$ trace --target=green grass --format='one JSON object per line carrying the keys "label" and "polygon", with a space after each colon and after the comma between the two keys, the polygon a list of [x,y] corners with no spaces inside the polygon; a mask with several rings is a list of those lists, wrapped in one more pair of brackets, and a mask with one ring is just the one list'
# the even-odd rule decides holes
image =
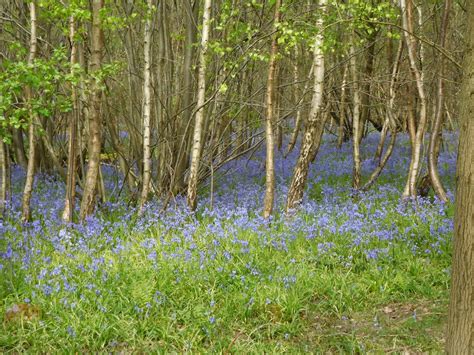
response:
{"label": "green grass", "polygon": [[[5,265],[2,272],[1,311],[29,296],[42,311],[40,318],[29,321],[4,322],[0,329],[0,350],[7,352],[54,352],[60,348],[73,352],[118,351],[159,352],[206,351],[245,353],[276,352],[335,352],[441,351],[443,344],[443,321],[446,312],[449,258],[449,247],[445,245],[446,252],[438,255],[415,255],[404,241],[388,242],[368,238],[363,248],[350,246],[353,235],[326,235],[323,241],[335,243],[328,252],[320,252],[314,240],[307,240],[304,235],[296,235],[286,251],[273,247],[269,241],[286,229],[283,218],[262,235],[246,230],[237,232],[237,238],[248,242],[249,253],[231,238],[222,238],[214,248],[216,256],[201,263],[197,254],[166,258],[160,252],[174,253],[193,248],[201,252],[213,248],[214,236],[207,233],[205,228],[212,220],[203,218],[197,226],[192,241],[180,238],[178,243],[171,242],[180,232],[165,232],[164,226],[158,224],[143,233],[135,234],[125,231],[112,236],[113,240],[122,240],[128,249],[117,255],[104,245],[103,238],[91,242],[90,248],[96,248],[95,252],[76,252],[73,259],[54,249],[47,237],[38,242],[41,257],[51,256],[50,264],[39,261],[26,270],[20,270],[19,264]],[[416,228],[415,244],[421,248],[430,242],[425,223]],[[389,248],[389,252],[374,261],[368,260],[363,251],[369,248]],[[140,245],[149,237],[160,241],[153,249],[159,252],[155,260],[148,259],[149,250]],[[393,216],[399,228],[413,225],[416,216],[403,217]],[[31,286],[46,284],[59,289],[48,296]],[[77,287],[72,291],[65,290],[65,280]],[[94,271],[94,258],[105,258]],[[44,268],[49,275],[42,280],[39,276]],[[227,260],[222,251],[228,252],[232,259]],[[50,271],[60,266],[59,274]],[[308,224],[314,216],[305,216]],[[81,264],[87,269],[80,271]]]}

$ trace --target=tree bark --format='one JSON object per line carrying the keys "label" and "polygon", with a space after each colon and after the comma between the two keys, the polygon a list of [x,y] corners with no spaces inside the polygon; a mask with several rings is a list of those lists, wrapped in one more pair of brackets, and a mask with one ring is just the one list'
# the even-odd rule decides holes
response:
{"label": "tree bark", "polygon": [[186,34],[184,55],[183,68],[183,83],[182,108],[183,112],[181,121],[177,123],[178,132],[177,137],[178,144],[175,146],[176,154],[176,161],[174,165],[173,177],[171,183],[170,190],[175,194],[183,191],[185,184],[184,178],[186,169],[189,164],[189,132],[187,128],[188,124],[191,119],[192,111],[193,92],[194,87],[193,80],[193,60],[195,51],[194,46],[197,36],[197,29],[199,2],[195,1],[193,7],[192,0],[185,0],[183,4],[186,12]]}
{"label": "tree bark", "polygon": [[267,82],[266,97],[265,133],[266,147],[266,167],[265,190],[263,213],[263,218],[269,218],[273,211],[275,188],[274,155],[274,135],[273,131],[274,119],[274,98],[275,84],[276,80],[275,76],[277,69],[277,63],[278,45],[277,41],[278,37],[277,31],[280,18],[280,14],[281,0],[276,0],[275,4],[274,21],[273,27],[275,32],[274,32],[272,40]]}
{"label": "tree bark", "polygon": [[151,174],[151,147],[150,149],[151,139],[150,119],[151,113],[151,87],[150,52],[152,32],[152,12],[153,0],[147,0],[148,13],[144,31],[144,71],[143,100],[144,101],[143,108],[143,174],[142,189],[139,208],[139,213],[142,214],[144,205],[148,199]]}
{"label": "tree bark", "polygon": [[[374,125],[375,128],[379,130],[381,126],[381,124],[372,118],[371,113],[370,106],[372,94],[372,84],[373,80],[374,64],[376,56],[375,52],[377,40],[378,32],[372,25],[372,30],[373,32],[369,35],[367,40],[369,44],[367,51],[367,57],[363,75],[362,74],[363,85],[360,96],[361,105],[360,114],[360,127],[362,128],[366,127],[367,123],[370,122]],[[359,139],[361,141],[363,136],[365,136],[366,132],[364,128],[364,132],[361,132]]]}
{"label": "tree bark", "polygon": [[321,114],[321,109],[324,85],[325,61],[323,50],[323,28],[324,24],[323,17],[326,5],[326,0],[320,0],[319,4],[321,15],[318,19],[316,25],[318,29],[318,33],[315,37],[313,52],[314,80],[313,93],[310,112],[306,123],[305,132],[298,159],[294,171],[288,194],[286,208],[287,213],[292,210],[301,203],[303,196],[309,169],[309,165],[314,155],[313,143],[319,139],[324,129],[324,120]]}
{"label": "tree bark", "polygon": [[341,96],[339,108],[338,136],[337,147],[340,149],[344,140],[344,136],[345,134],[344,130],[345,122],[346,100],[347,87],[347,79],[348,67],[347,63],[344,67],[344,69],[343,78],[341,86]]}
{"label": "tree bark", "polygon": [[403,41],[400,40],[394,65],[393,66],[389,88],[389,100],[388,109],[386,113],[386,117],[382,129],[380,139],[374,158],[380,164],[382,161],[382,154],[387,133],[390,128],[392,132],[392,136],[396,133],[397,129],[396,124],[394,117],[395,90],[395,85],[401,61],[402,51],[403,53]]}
{"label": "tree bark", "polygon": [[[98,79],[95,79],[92,84],[91,95],[91,104],[89,118],[89,129],[88,152],[89,158],[85,184],[81,203],[80,214],[80,220],[83,220],[94,211],[96,193],[100,164],[101,142],[101,91]],[[103,47],[103,34],[101,24],[100,12],[103,7],[104,0],[92,0],[92,31],[91,40],[92,44],[91,49],[91,74],[97,73],[101,67]]]}
{"label": "tree bark", "polygon": [[[353,115],[352,119],[353,139],[353,166],[352,187],[357,190],[360,186],[361,170],[360,145],[361,135],[361,131],[360,112],[361,103],[358,79],[357,65],[354,44],[351,44],[350,51],[350,62],[353,84]],[[352,40],[356,39],[355,38],[355,34],[353,34]]]}
{"label": "tree bark", "polygon": [[187,193],[187,202],[191,210],[195,210],[197,206],[197,186],[202,147],[202,134],[204,123],[204,111],[206,82],[206,56],[208,45],[208,41],[210,29],[210,20],[212,0],[205,0],[203,18],[203,24],[201,42],[201,48],[199,60],[198,85],[198,93],[193,140],[191,155],[190,172]]}
{"label": "tree bark", "polygon": [[[447,202],[448,198],[439,176],[438,169],[439,141],[440,142],[443,119],[444,105],[444,75],[445,71],[444,56],[441,56],[439,60],[438,88],[436,109],[436,113],[430,138],[428,157],[428,169],[431,183],[436,194],[442,201]],[[440,37],[440,48],[444,48],[446,44],[446,39],[450,8],[451,8],[451,0],[446,0],[443,12]]]}
{"label": "tree bark", "polygon": [[[308,90],[309,83],[313,75],[314,66],[312,65],[308,74],[306,83],[303,90],[302,94],[296,102],[297,109],[296,113],[296,117],[295,126],[292,132],[285,157],[293,150],[297,140],[300,129],[301,131],[302,121],[302,110],[301,105],[303,104],[305,95]],[[298,79],[296,75],[297,71],[297,68],[295,68],[295,82],[298,82]]]}
{"label": "tree bark", "polygon": [[[29,221],[31,217],[30,202],[31,198],[35,172],[36,150],[35,124],[36,118],[31,106],[32,94],[32,90],[30,87],[26,87],[26,98],[29,109],[29,126],[28,135],[29,145],[28,160],[25,185],[23,193],[22,204],[22,221],[25,222]],[[37,50],[36,23],[36,5],[34,0],[29,3],[30,13],[30,45],[28,61],[28,65],[33,66]]]}
{"label": "tree bark", "polygon": [[[415,198],[417,195],[416,182],[420,168],[422,142],[424,137],[427,115],[425,90],[424,89],[424,75],[423,70],[418,67],[416,55],[415,56],[416,46],[415,39],[413,35],[413,0],[400,0],[400,4],[402,12],[402,20],[404,33],[411,70],[415,78],[418,95],[420,102],[419,122],[416,128],[413,150],[413,154],[411,168],[408,177],[407,189],[404,193],[404,197],[411,197]],[[421,55],[423,51],[420,49]]]}
{"label": "tree bark", "polygon": [[0,197],[0,216],[3,216],[5,212],[5,208],[7,203],[8,197],[8,185],[9,175],[8,173],[9,163],[8,161],[9,157],[7,153],[7,147],[5,143],[0,138],[0,164],[1,174]]}
{"label": "tree bark", "polygon": [[[68,146],[67,175],[66,180],[66,192],[65,203],[62,218],[64,222],[72,222],[75,203],[76,183],[75,179],[76,175],[76,164],[77,160],[76,153],[76,143],[77,120],[79,112],[77,91],[73,84],[71,87],[71,96],[73,107],[69,122],[68,133],[69,137]],[[77,48],[75,38],[75,21],[74,16],[71,15],[69,25],[69,37],[71,45],[71,56],[70,60],[71,66],[71,73],[74,71],[73,67],[77,61]]]}
{"label": "tree bark", "polygon": [[464,76],[461,90],[460,107],[460,132],[456,178],[457,182],[454,230],[454,248],[453,252],[451,289],[447,331],[446,352],[450,354],[474,354],[474,143],[474,48],[474,2],[470,1],[468,7],[468,28],[465,36],[468,45],[464,60]]}
{"label": "tree bark", "polygon": [[28,164],[24,145],[22,129],[18,128],[20,129],[12,129],[12,135],[13,149],[15,153],[16,161],[17,165],[18,164],[25,169],[27,169]]}

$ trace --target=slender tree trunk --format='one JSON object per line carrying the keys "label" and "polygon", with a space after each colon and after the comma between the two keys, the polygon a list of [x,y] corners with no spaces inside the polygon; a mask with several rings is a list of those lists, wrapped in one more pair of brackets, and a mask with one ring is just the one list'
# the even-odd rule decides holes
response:
{"label": "slender tree trunk", "polygon": [[[32,90],[30,87],[26,87],[26,98],[29,109],[29,126],[28,135],[29,145],[28,160],[26,178],[23,194],[22,203],[22,221],[25,222],[29,221],[31,217],[30,204],[35,172],[36,150],[35,123],[36,122],[35,115],[31,106],[32,96]],[[36,26],[36,6],[34,1],[29,2],[30,14],[30,46],[28,62],[29,66],[33,65],[37,49]]]}
{"label": "slender tree trunk", "polygon": [[326,106],[320,113],[318,128],[314,137],[314,141],[310,152],[310,163],[314,163],[315,160],[319,151],[327,121],[330,115],[329,108],[329,103],[327,103]]}
{"label": "slender tree trunk", "polygon": [[[101,140],[101,91],[99,83],[95,80],[92,85],[91,94],[91,105],[89,117],[89,129],[88,152],[89,158],[87,171],[80,211],[80,219],[83,220],[92,213],[95,207],[95,200],[100,164]],[[91,74],[96,73],[101,67],[103,44],[103,34],[101,26],[101,19],[100,14],[104,0],[92,0],[92,33],[91,40],[92,44],[91,49]]]}
{"label": "slender tree trunk", "polygon": [[[370,103],[372,95],[371,91],[372,89],[373,74],[374,70],[375,52],[377,40],[378,32],[374,27],[369,27],[372,29],[372,32],[369,36],[368,40],[369,46],[367,49],[367,54],[366,63],[362,77],[363,83],[360,98],[361,102],[360,117],[360,127],[362,128],[367,127],[368,122],[372,122],[375,128],[379,130],[381,126],[380,122],[374,120],[372,116],[371,117]],[[366,135],[366,131],[364,128],[364,132],[361,132],[359,139],[362,140],[362,137]]]}
{"label": "slender tree trunk", "polygon": [[[84,71],[82,71],[78,86],[78,101],[81,120],[79,120],[77,128],[77,135],[78,161],[79,165],[78,170],[82,187],[84,184],[86,174],[84,153],[87,146],[87,139],[89,130],[88,126],[88,122],[90,118],[90,106],[88,103],[88,97],[86,93],[86,75]],[[78,63],[83,69],[89,68],[89,58],[86,54],[85,44],[80,43],[76,43],[78,47]]]}
{"label": "slender tree trunk", "polygon": [[[352,187],[357,190],[360,186],[361,170],[360,145],[361,134],[360,115],[360,110],[361,104],[357,69],[357,65],[354,45],[352,44],[350,48],[350,59],[353,84],[353,118],[352,122],[353,134],[353,170]],[[353,34],[353,41],[355,37],[355,34]]]}
{"label": "slender tree trunk", "polygon": [[305,132],[298,159],[294,171],[287,198],[286,211],[288,212],[295,208],[302,200],[306,183],[310,163],[313,157],[313,144],[321,135],[324,128],[324,121],[322,118],[321,110],[323,95],[324,84],[325,62],[323,48],[323,28],[324,26],[323,17],[326,5],[326,0],[320,0],[319,3],[321,14],[317,21],[316,25],[318,29],[318,33],[315,37],[313,52],[314,80],[313,93],[310,112],[306,123]]}
{"label": "slender tree trunk", "polygon": [[391,135],[391,139],[388,147],[387,150],[384,155],[379,161],[378,165],[374,170],[368,180],[361,188],[362,191],[365,191],[369,189],[375,182],[380,175],[389,159],[393,151],[393,149],[395,145],[397,132],[394,130],[392,130]]}
{"label": "slender tree trunk", "polygon": [[273,120],[275,123],[275,130],[276,146],[279,151],[281,151],[283,140],[283,129],[282,125],[280,112],[281,112],[280,106],[281,102],[281,95],[279,87],[280,85],[280,79],[282,68],[277,65],[275,74],[274,79],[274,84],[275,88],[274,92],[273,115]]}
{"label": "slender tree trunk", "polygon": [[210,27],[210,20],[212,0],[205,0],[204,6],[203,21],[200,56],[199,61],[198,84],[198,91],[197,106],[191,156],[190,173],[187,192],[187,201],[191,210],[195,210],[197,206],[197,186],[202,147],[202,134],[204,123],[204,111],[206,82],[206,57]]}
{"label": "slender tree trunk", "polygon": [[[439,144],[442,128],[444,105],[444,75],[445,71],[444,56],[439,57],[439,65],[440,67],[438,77],[438,88],[436,110],[434,122],[429,143],[428,162],[428,169],[431,183],[436,194],[442,201],[447,202],[448,198],[439,176],[438,169],[438,162]],[[445,0],[445,3],[442,20],[440,38],[440,47],[444,48],[446,44],[446,39],[449,16],[451,5],[451,0]]]}
{"label": "slender tree trunk", "polygon": [[275,84],[276,80],[275,76],[277,68],[277,61],[278,45],[277,41],[278,37],[277,32],[278,26],[280,19],[280,12],[281,0],[276,0],[275,4],[274,23],[274,31],[271,48],[267,82],[266,99],[265,134],[266,144],[266,168],[265,191],[263,211],[264,218],[269,218],[272,213],[274,203],[275,185],[274,158],[274,135],[273,131],[274,119],[274,100]]}
{"label": "slender tree trunk", "polygon": [[474,350],[474,143],[474,39],[474,2],[468,1],[468,26],[465,36],[467,43],[467,49],[464,60],[464,76],[460,101],[460,132],[456,178],[457,182],[454,230],[454,242],[451,289],[447,331],[446,350],[447,354],[472,354]]}
{"label": "slender tree trunk", "polygon": [[298,46],[295,46],[294,56],[293,71],[293,79],[295,83],[295,86],[293,91],[294,101],[296,108],[295,126],[292,132],[285,157],[293,150],[295,144],[301,127],[301,109],[299,97],[298,93],[299,81],[299,68],[298,61],[299,55]]}
{"label": "slender tree trunk", "polygon": [[382,158],[382,154],[387,133],[390,127],[392,131],[392,135],[396,133],[396,123],[394,119],[395,85],[400,65],[403,48],[403,41],[400,40],[394,65],[392,70],[390,83],[389,90],[389,105],[383,127],[382,128],[380,140],[374,158],[380,165]]}
{"label": "slender tree trunk", "polygon": [[8,197],[8,173],[7,171],[9,167],[8,160],[9,158],[7,152],[6,144],[0,138],[0,164],[1,174],[0,197],[0,217],[4,215],[5,207],[7,203]]}
{"label": "slender tree trunk", "polygon": [[139,213],[142,213],[144,205],[148,198],[151,173],[151,147],[150,149],[151,139],[150,121],[151,111],[151,87],[150,52],[152,32],[152,10],[153,0],[147,0],[148,10],[147,18],[144,31],[144,75],[143,94],[144,98],[143,111],[143,176],[142,189],[139,209]]}
{"label": "slender tree trunk", "polygon": [[194,88],[193,81],[193,60],[195,51],[194,46],[197,36],[197,27],[199,2],[195,1],[193,8],[192,0],[184,0],[183,4],[186,14],[186,34],[183,67],[183,95],[182,97],[183,113],[181,122],[178,122],[178,144],[176,148],[177,152],[176,162],[174,169],[171,189],[175,194],[183,190],[185,184],[184,179],[185,171],[189,163],[189,144],[188,144],[190,133],[189,135],[187,127],[192,117],[192,105]]}
{"label": "slender tree trunk", "polygon": [[[296,101],[297,110],[296,115],[296,119],[295,126],[290,139],[285,157],[293,150],[297,140],[299,132],[301,128],[302,124],[302,110],[301,106],[304,100],[305,94],[307,92],[310,81],[313,76],[314,66],[312,65],[310,69],[306,83],[302,94],[298,101]],[[295,75],[295,82],[299,81],[298,80]],[[295,73],[297,72],[296,69],[295,67]]]}
{"label": "slender tree trunk", "polygon": [[[71,86],[72,94],[73,111],[70,116],[68,131],[69,136],[68,147],[67,175],[66,182],[66,192],[65,203],[62,218],[65,222],[72,222],[75,203],[76,181],[75,183],[76,171],[76,143],[77,117],[79,113],[78,100],[76,89],[74,85]],[[69,26],[69,35],[71,46],[71,56],[70,61],[72,68],[77,61],[77,47],[75,41],[75,20],[73,16],[71,16]],[[72,72],[74,69],[71,69],[71,74]]]}
{"label": "slender tree trunk", "polygon": [[[54,167],[59,174],[63,180],[67,180],[66,172],[65,172],[63,167],[55,151],[50,139],[47,134],[43,134],[41,137],[42,146],[46,151],[51,159],[47,161],[48,163],[48,167]],[[46,131],[46,127],[37,116],[33,116],[36,121],[36,125]],[[41,153],[40,157],[44,157]]]}
{"label": "slender tree trunk", "polygon": [[337,147],[340,149],[344,140],[344,136],[345,134],[344,130],[345,124],[346,99],[347,91],[347,81],[348,69],[348,65],[345,65],[344,70],[342,83],[341,88],[341,96],[339,110],[338,134],[338,136]]}
{"label": "slender tree trunk", "polygon": [[[409,135],[411,151],[410,161],[408,173],[408,176],[411,176],[413,168],[414,156],[415,150],[416,126],[416,122],[415,117],[416,113],[415,102],[414,97],[415,93],[410,82],[407,89],[407,130]],[[410,196],[410,181],[408,178],[404,189],[403,196],[406,197]]]}
{"label": "slender tree trunk", "polygon": [[16,163],[18,164],[25,169],[27,169],[28,164],[24,145],[22,129],[18,128],[20,129],[12,129],[12,138],[14,153],[15,151]]}
{"label": "slender tree trunk", "polygon": [[415,39],[413,35],[413,0],[400,0],[400,4],[402,12],[402,20],[404,33],[411,70],[415,77],[416,84],[418,95],[420,102],[419,122],[416,128],[411,169],[408,178],[408,191],[405,190],[404,197],[417,197],[416,182],[420,168],[421,156],[421,149],[425,130],[427,115],[425,90],[424,89],[424,74],[417,64]]}

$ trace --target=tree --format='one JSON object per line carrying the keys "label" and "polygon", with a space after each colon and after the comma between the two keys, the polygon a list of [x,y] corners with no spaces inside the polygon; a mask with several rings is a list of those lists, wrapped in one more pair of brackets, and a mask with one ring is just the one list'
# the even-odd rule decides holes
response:
{"label": "tree", "polygon": [[311,105],[311,110],[305,126],[305,131],[298,159],[296,164],[288,193],[286,209],[288,211],[294,208],[301,202],[306,184],[309,167],[314,154],[314,150],[318,148],[324,128],[325,123],[321,110],[323,95],[325,67],[325,63],[323,49],[323,32],[324,24],[323,17],[326,5],[326,0],[320,0],[319,3],[321,13],[317,23],[318,32],[314,38],[313,56],[314,78],[313,93]]}
{"label": "tree", "polygon": [[468,42],[464,62],[464,71],[463,84],[461,89],[460,110],[460,131],[456,179],[457,183],[454,231],[454,246],[452,266],[452,276],[450,300],[447,333],[446,351],[450,354],[469,354],[474,352],[474,144],[474,36],[474,2],[470,1],[468,7],[468,29],[464,36]]}
{"label": "tree", "polygon": [[[424,73],[423,68],[419,66],[416,54],[416,41],[414,36],[413,19],[413,0],[400,0],[400,5],[402,13],[402,19],[404,34],[409,60],[411,70],[413,74],[420,103],[419,116],[419,121],[417,125],[414,124],[414,134],[411,135],[412,143],[412,157],[406,186],[402,196],[406,197],[417,197],[416,182],[421,166],[421,151],[427,118],[427,106],[426,101]],[[420,47],[420,53],[423,54],[423,49]],[[421,61],[423,60],[421,54]]]}
{"label": "tree", "polygon": [[150,51],[152,36],[152,14],[153,0],[147,0],[147,18],[144,31],[144,71],[143,94],[143,179],[141,196],[139,208],[139,213],[142,213],[144,205],[148,198],[151,175],[151,131],[150,127],[151,105],[151,84],[150,55]]}
{"label": "tree", "polygon": [[87,216],[93,212],[95,205],[95,199],[100,167],[101,137],[102,126],[101,121],[101,90],[98,75],[101,67],[103,47],[103,31],[101,25],[101,12],[104,2],[103,0],[92,0],[92,7],[91,64],[91,72],[95,76],[91,90],[91,101],[89,119],[89,134],[88,149],[89,159],[87,172],[80,210],[80,219],[84,220]]}
{"label": "tree", "polygon": [[[436,112],[432,128],[429,145],[428,160],[428,169],[431,183],[436,194],[442,201],[447,202],[448,199],[444,188],[441,182],[438,172],[438,162],[440,139],[442,128],[444,105],[444,88],[445,60],[444,56],[441,56],[439,66],[438,87],[436,108]],[[446,46],[446,41],[448,22],[451,5],[451,0],[446,0],[442,18],[440,38],[440,47],[443,48]]]}
{"label": "tree", "polygon": [[[71,87],[72,93],[73,110],[70,116],[68,131],[69,138],[68,145],[67,178],[66,176],[66,195],[64,208],[62,218],[65,222],[72,222],[73,213],[75,204],[76,184],[76,142],[77,124],[79,112],[76,88],[72,85]],[[70,60],[71,66],[71,72],[73,73],[77,58],[77,47],[75,39],[75,20],[74,15],[70,15],[69,26],[69,37],[71,45],[71,56]]]}
{"label": "tree", "polygon": [[7,202],[10,200],[10,179],[11,181],[10,172],[10,167],[8,147],[0,138],[0,170],[1,168],[0,175],[1,180],[0,187],[0,216],[3,216]]}
{"label": "tree", "polygon": [[[354,44],[351,42],[350,51],[350,64],[353,83],[353,117],[352,121],[353,147],[353,168],[352,187],[357,190],[360,187],[361,171],[360,142],[362,134],[361,119],[361,102],[359,85],[358,80],[358,74],[356,53]],[[355,32],[352,35],[351,41],[355,41]]]}
{"label": "tree", "polygon": [[269,60],[268,73],[265,108],[266,106],[265,123],[266,157],[266,167],[265,190],[263,213],[264,218],[268,218],[271,214],[273,209],[275,189],[274,155],[274,135],[273,131],[274,119],[274,98],[277,67],[278,41],[277,32],[280,19],[280,14],[281,0],[275,0],[274,25],[274,32],[272,40],[270,58]]}
{"label": "tree", "polygon": [[[189,164],[189,158],[190,134],[187,128],[192,116],[193,97],[195,85],[193,81],[193,72],[192,68],[196,50],[195,46],[198,29],[198,19],[199,1],[186,0],[185,0],[182,7],[184,11],[186,34],[184,47],[182,72],[183,92],[181,96],[182,100],[182,116],[175,126],[178,133],[176,141],[172,150],[174,151],[173,157],[174,161],[171,181],[169,189],[172,194],[179,193],[185,189],[185,180],[184,182],[185,171]],[[162,148],[159,152],[164,158],[164,152]],[[164,161],[160,162],[164,167]],[[162,171],[160,174],[165,175]]]}
{"label": "tree", "polygon": [[195,210],[197,206],[197,187],[199,175],[199,170],[202,148],[202,140],[204,121],[204,112],[206,83],[206,55],[207,51],[210,25],[210,17],[212,1],[210,0],[205,0],[204,6],[203,23],[201,39],[201,50],[199,60],[198,87],[198,93],[193,140],[191,155],[190,173],[189,177],[187,195],[187,201],[191,210]]}
{"label": "tree", "polygon": [[[30,203],[34,180],[35,171],[36,149],[35,124],[36,122],[35,116],[36,114],[32,108],[32,88],[27,85],[25,94],[29,110],[29,125],[28,136],[29,146],[28,159],[27,172],[22,201],[22,219],[24,222],[29,221],[31,216]],[[29,5],[30,11],[30,47],[28,60],[28,64],[30,67],[34,65],[34,61],[36,56],[37,48],[36,23],[36,6],[35,1],[31,1]]]}

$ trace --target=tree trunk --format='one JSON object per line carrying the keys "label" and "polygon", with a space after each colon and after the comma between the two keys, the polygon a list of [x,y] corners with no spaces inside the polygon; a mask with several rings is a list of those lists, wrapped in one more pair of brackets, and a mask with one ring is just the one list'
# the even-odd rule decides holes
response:
{"label": "tree trunk", "polygon": [[[408,191],[405,190],[404,197],[412,196],[414,199],[417,195],[416,186],[416,182],[420,168],[422,142],[424,137],[427,114],[426,113],[426,99],[424,87],[424,73],[418,66],[415,52],[416,50],[416,46],[415,39],[413,35],[413,0],[400,0],[400,4],[402,12],[402,20],[404,33],[411,70],[414,74],[420,105],[419,122],[416,128],[413,150],[411,169],[408,176]],[[422,54],[422,50],[420,48],[420,54]]]}
{"label": "tree trunk", "polygon": [[[409,168],[408,172],[408,176],[411,176],[413,167],[415,147],[416,129],[416,121],[415,117],[416,113],[415,102],[414,98],[415,94],[413,87],[411,83],[408,84],[406,95],[407,93],[407,129],[410,141],[411,154]],[[410,196],[410,181],[408,178],[403,193],[404,198]]]}
{"label": "tree trunk", "polygon": [[274,120],[274,98],[275,84],[276,80],[275,76],[277,68],[277,58],[276,58],[278,51],[277,34],[278,26],[280,19],[280,14],[281,0],[276,0],[275,5],[274,22],[273,26],[274,32],[272,40],[267,82],[266,99],[265,131],[266,149],[266,168],[265,191],[263,211],[264,218],[269,218],[273,211],[275,187],[274,156],[274,135],[273,130]]}
{"label": "tree trunk", "polygon": [[143,211],[144,205],[148,198],[151,173],[151,147],[150,149],[151,139],[150,121],[151,111],[151,85],[150,52],[152,32],[152,10],[153,0],[147,0],[148,12],[144,32],[144,71],[143,100],[144,101],[143,108],[143,174],[142,189],[139,210],[140,215]]}
{"label": "tree trunk", "polygon": [[324,24],[323,19],[326,4],[326,0],[320,0],[319,4],[321,13],[316,24],[318,32],[315,38],[313,52],[314,80],[313,93],[311,105],[311,110],[305,126],[305,132],[299,156],[294,171],[287,198],[286,211],[288,212],[294,209],[302,200],[306,183],[310,163],[313,157],[313,144],[321,135],[324,128],[324,121],[321,114],[321,109],[324,85],[325,62],[323,50],[323,28]]}
{"label": "tree trunk", "polygon": [[13,149],[15,153],[16,161],[17,165],[18,164],[25,169],[27,169],[27,164],[28,166],[24,145],[22,129],[18,128],[19,129],[12,129],[12,135]]}
{"label": "tree trunk", "polygon": [[212,0],[205,0],[204,6],[203,21],[200,56],[199,61],[198,84],[198,93],[196,115],[191,156],[190,172],[187,193],[187,201],[191,210],[195,210],[197,206],[197,188],[199,169],[202,147],[202,134],[204,123],[204,111],[206,82],[206,57],[210,26],[210,20]]}
{"label": "tree trunk", "polygon": [[348,66],[346,65],[345,64],[344,69],[343,78],[341,86],[341,96],[339,110],[338,134],[338,136],[337,147],[340,149],[344,140],[344,136],[345,134],[344,130],[345,124],[346,99],[347,87],[347,80]]}
{"label": "tree trunk", "polygon": [[379,144],[375,153],[374,160],[378,161],[379,166],[382,160],[382,154],[387,133],[389,128],[391,129],[392,135],[396,134],[397,129],[396,124],[394,117],[395,90],[395,85],[401,61],[401,58],[403,50],[403,41],[400,40],[394,65],[393,66],[389,88],[389,102],[388,109],[386,113],[386,117],[382,129]]}
{"label": "tree trunk", "polygon": [[7,203],[8,197],[8,185],[9,175],[8,173],[9,163],[8,161],[9,157],[7,153],[7,147],[5,143],[0,138],[0,164],[1,174],[0,197],[0,216],[3,216],[5,211],[5,207]]}
{"label": "tree trunk", "polygon": [[[101,140],[101,91],[99,83],[96,78],[92,84],[91,95],[91,104],[89,118],[89,129],[88,152],[89,159],[80,212],[80,220],[83,220],[94,211],[96,193],[100,164]],[[103,34],[101,26],[101,19],[100,14],[104,0],[92,0],[92,31],[91,40],[92,44],[91,49],[91,73],[93,74],[100,70],[101,66],[103,46]]]}
{"label": "tree trunk", "polygon": [[454,230],[454,242],[451,289],[447,331],[446,350],[447,354],[472,354],[474,350],[474,143],[474,48],[474,2],[470,1],[468,7],[468,28],[465,36],[468,45],[464,60],[464,76],[460,102],[460,132],[456,178],[457,182]]}
{"label": "tree trunk", "polygon": [[[444,56],[439,57],[439,63],[440,67],[438,77],[438,88],[436,109],[436,113],[429,143],[428,162],[428,169],[431,183],[436,194],[442,201],[447,202],[448,198],[439,176],[438,171],[438,166],[439,144],[441,136],[444,107],[444,75],[445,71]],[[446,39],[448,22],[451,5],[451,0],[446,0],[445,3],[442,20],[440,38],[440,48],[444,48],[446,44]]]}
{"label": "tree trunk", "polygon": [[[356,58],[355,49],[353,44],[351,44],[350,51],[350,63],[352,75],[353,85],[353,116],[352,120],[353,136],[353,168],[352,187],[357,190],[360,186],[361,170],[360,145],[361,133],[360,114],[360,110],[361,104],[359,87],[358,80],[357,65]],[[356,39],[355,38],[355,34],[353,34],[352,40]]]}
{"label": "tree trunk", "polygon": [[[378,32],[375,28],[369,26],[372,30],[371,34],[369,35],[367,40],[369,44],[367,51],[367,57],[363,75],[362,74],[363,86],[361,92],[360,98],[361,102],[360,117],[360,127],[366,127],[369,121],[373,124],[375,128],[379,130],[381,126],[380,122],[374,120],[371,114],[370,106],[372,95],[372,87],[374,67],[374,62],[376,57],[375,54]],[[364,133],[360,134],[359,141],[367,133],[364,129]]]}
{"label": "tree trunk", "polygon": [[186,34],[184,55],[183,68],[183,84],[182,107],[183,113],[181,121],[177,123],[178,131],[177,138],[178,144],[176,147],[177,155],[173,175],[171,190],[175,194],[183,191],[185,184],[184,178],[185,172],[189,162],[189,134],[187,128],[192,114],[193,88],[194,90],[193,79],[193,60],[195,51],[194,46],[196,41],[198,16],[199,2],[195,1],[193,8],[192,0],[184,0],[184,5],[186,13]]}
{"label": "tree trunk", "polygon": [[[62,218],[65,222],[72,222],[75,203],[75,196],[76,188],[75,190],[76,181],[75,183],[76,167],[76,140],[77,118],[79,113],[78,100],[76,89],[74,85],[71,86],[72,93],[71,97],[73,105],[73,109],[70,118],[68,130],[69,135],[68,148],[67,173],[66,184],[66,192],[65,203]],[[71,66],[74,66],[77,61],[77,48],[74,37],[75,37],[75,19],[71,15],[70,20],[69,36],[71,45],[71,56],[70,60]]]}
{"label": "tree trunk", "polygon": [[[32,94],[32,90],[30,87],[26,87],[26,98],[29,109],[29,126],[28,135],[29,145],[28,160],[25,185],[23,193],[22,204],[22,221],[25,222],[29,221],[31,216],[30,204],[35,172],[36,151],[35,122],[36,122],[35,115],[31,106]],[[30,46],[28,62],[29,66],[33,65],[37,49],[36,26],[36,6],[34,1],[29,2],[30,14]]]}
{"label": "tree trunk", "polygon": [[[300,98],[296,101],[295,105],[297,106],[295,127],[292,132],[285,157],[293,150],[297,140],[299,132],[301,128],[302,124],[302,103],[303,105],[305,95],[308,89],[309,84],[313,75],[314,66],[312,65],[309,72],[306,83]],[[297,69],[295,66],[294,72],[295,78],[295,82],[298,82],[297,73]]]}

